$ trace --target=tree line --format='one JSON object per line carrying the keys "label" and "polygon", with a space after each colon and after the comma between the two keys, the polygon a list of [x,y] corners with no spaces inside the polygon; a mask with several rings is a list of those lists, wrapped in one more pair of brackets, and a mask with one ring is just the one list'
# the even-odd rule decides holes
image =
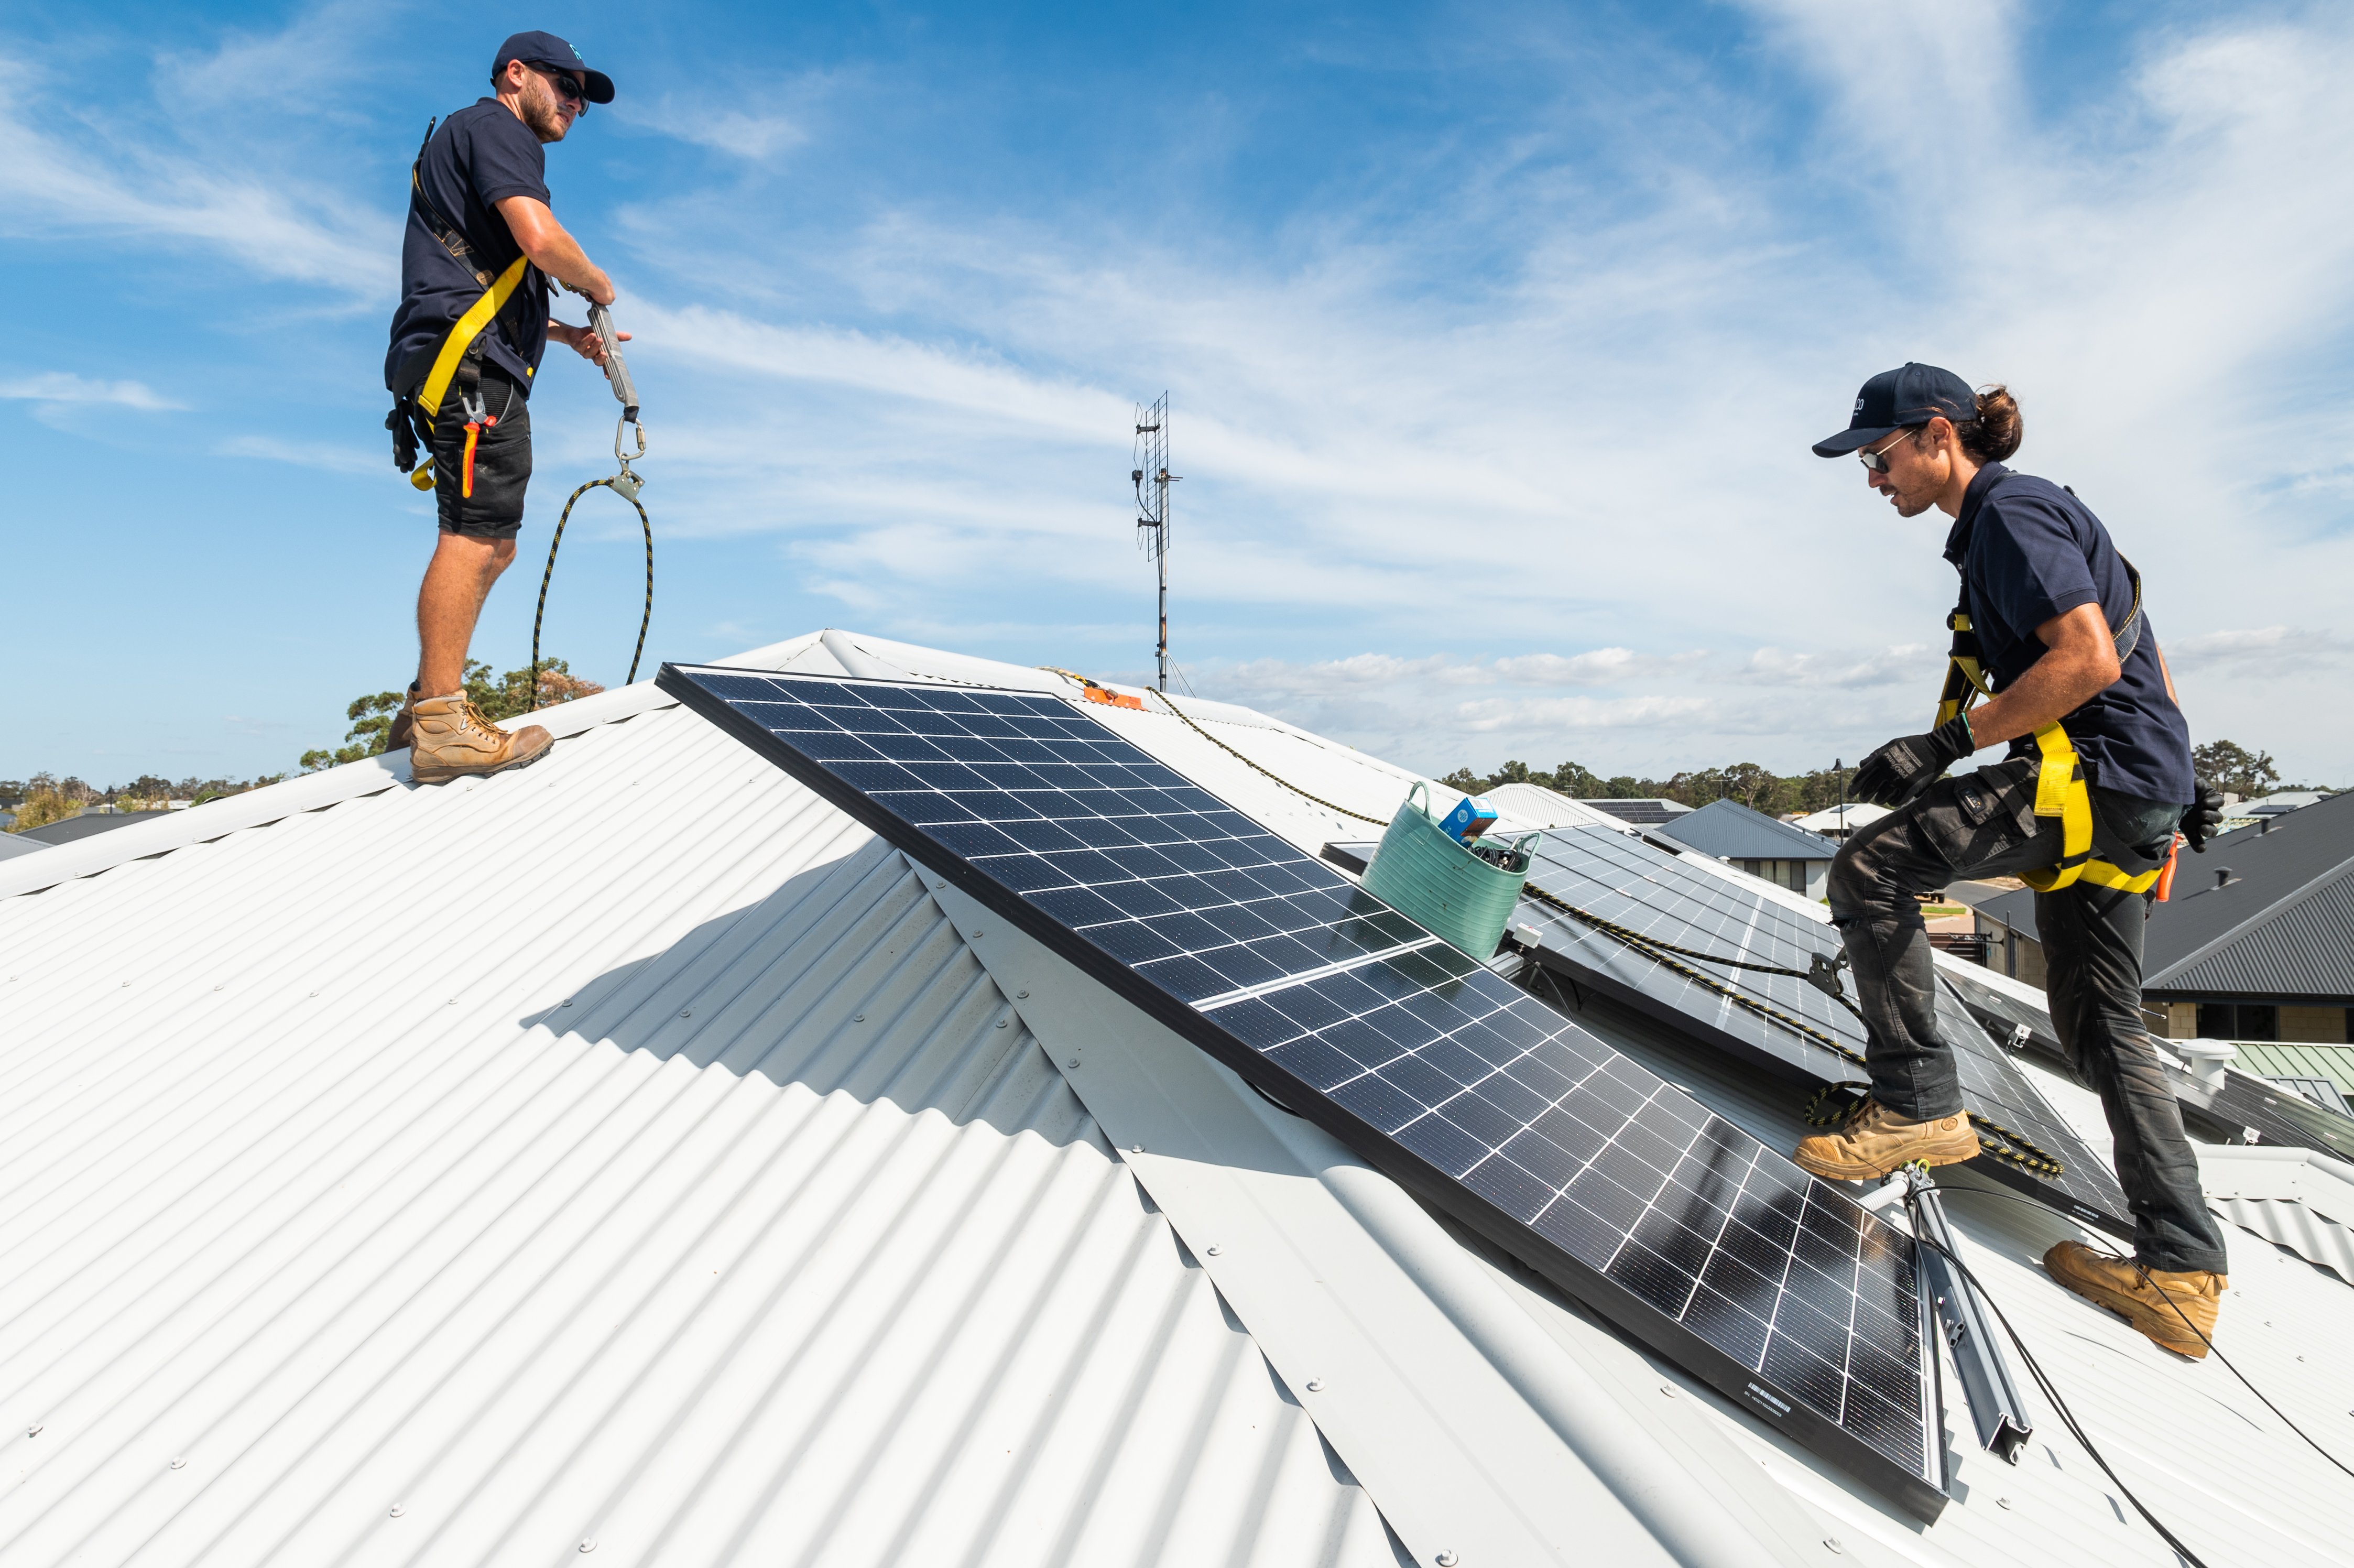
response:
{"label": "tree line", "polygon": [[[383,753],[390,725],[405,699],[401,692],[366,694],[348,704],[345,716],[349,726],[343,745],[303,752],[294,769],[242,779],[186,778],[175,780],[146,772],[128,783],[98,788],[72,775],[60,778],[45,770],[22,780],[0,779],[0,805],[15,815],[5,831],[21,832],[72,818],[90,806],[103,804],[132,810],[162,810],[176,800],[196,803],[278,783],[297,771],[307,773]],[[465,691],[479,711],[494,723],[531,709],[532,674],[529,665],[495,676],[487,663],[470,660],[466,668]],[[601,684],[571,675],[565,660],[545,660],[537,676],[540,708],[599,693]]]}
{"label": "tree line", "polygon": [[[1727,798],[1772,817],[1807,814],[1838,805],[1853,772],[1852,765],[1782,777],[1749,761],[1677,773],[1663,779],[1620,775],[1604,777],[1572,760],[1549,772],[1538,771],[1515,759],[1485,777],[1460,767],[1439,782],[1474,795],[1507,783],[1531,783],[1578,799],[1665,799],[1695,808]],[[2267,753],[2251,750],[2227,739],[2199,746],[2193,751],[2194,770],[2200,779],[2245,799],[2283,789],[2280,771]]]}

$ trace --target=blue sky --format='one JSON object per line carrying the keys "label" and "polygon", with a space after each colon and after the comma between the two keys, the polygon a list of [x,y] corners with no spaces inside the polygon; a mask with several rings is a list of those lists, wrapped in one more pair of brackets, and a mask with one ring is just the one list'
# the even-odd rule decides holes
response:
{"label": "blue sky", "polygon": [[[2013,386],[2028,418],[2020,467],[2073,483],[2139,565],[2197,736],[2266,747],[2294,778],[2354,782],[2345,604],[2354,576],[2354,375],[2347,350],[2354,283],[2354,21],[2342,7],[1875,5],[1762,0],[1730,5],[1109,7],[147,5],[17,11],[0,28],[0,240],[15,307],[0,355],[0,442],[8,465],[0,776],[250,775],[341,737],[343,704],[412,672],[411,605],[433,524],[389,465],[380,376],[408,164],[428,117],[473,101],[504,33],[535,25],[569,36],[620,90],[548,155],[557,211],[616,279],[648,424],[660,586],[648,659],[715,657],[827,624],[1113,677],[1149,670],[1152,579],[1130,536],[1130,405],[1170,389],[1177,471],[1174,649],[1193,683],[1429,770],[1519,758],[1640,773],[1745,759],[1787,772],[1856,755],[1925,721],[1951,587],[1939,516],[1903,523],[1806,445],[1838,426],[1864,376],[1911,357]],[[600,378],[564,359],[534,399],[538,467],[518,566],[491,599],[476,651],[502,669],[526,658],[536,575],[562,497],[610,467],[611,403]],[[596,492],[567,535],[547,639],[582,674],[618,682],[636,628],[636,519]]]}

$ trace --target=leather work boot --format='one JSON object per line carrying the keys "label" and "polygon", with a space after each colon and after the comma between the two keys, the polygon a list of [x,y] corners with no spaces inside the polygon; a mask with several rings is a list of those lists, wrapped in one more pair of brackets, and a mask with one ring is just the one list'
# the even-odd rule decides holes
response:
{"label": "leather work boot", "polygon": [[2219,1314],[2221,1295],[2229,1286],[2228,1276],[2202,1270],[2182,1271],[2144,1270],[2132,1260],[2107,1256],[2073,1240],[2059,1243],[2048,1251],[2042,1261],[2049,1275],[2069,1289],[2117,1314],[2163,1349],[2193,1360],[2205,1358]]}
{"label": "leather work boot", "polygon": [[1866,1099],[1838,1133],[1808,1137],[1799,1142],[1792,1158],[1801,1168],[1825,1179],[1856,1181],[1879,1179],[1913,1161],[1935,1167],[1970,1160],[1979,1153],[1979,1144],[1966,1112],[1959,1112],[1925,1121],[1914,1121],[1899,1116],[1872,1100]]}
{"label": "leather work boot", "polygon": [[416,683],[412,682],[406,691],[404,704],[395,715],[387,728],[385,751],[388,752],[411,747],[414,738],[414,711],[419,696]]}
{"label": "leather work boot", "polygon": [[411,777],[417,783],[436,783],[468,776],[486,775],[525,766],[536,760],[552,747],[552,736],[543,727],[533,725],[509,734],[485,719],[462,694],[420,699],[413,706],[414,738],[411,758]]}

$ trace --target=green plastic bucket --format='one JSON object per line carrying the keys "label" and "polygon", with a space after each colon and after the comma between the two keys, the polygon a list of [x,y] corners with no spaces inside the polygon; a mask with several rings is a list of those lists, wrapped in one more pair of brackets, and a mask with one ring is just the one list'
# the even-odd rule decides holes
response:
{"label": "green plastic bucket", "polygon": [[1524,884],[1529,848],[1538,835],[1529,834],[1514,843],[1516,872],[1491,863],[1449,835],[1427,809],[1427,787],[1417,781],[1388,827],[1362,880],[1364,887],[1423,927],[1482,962],[1495,953]]}

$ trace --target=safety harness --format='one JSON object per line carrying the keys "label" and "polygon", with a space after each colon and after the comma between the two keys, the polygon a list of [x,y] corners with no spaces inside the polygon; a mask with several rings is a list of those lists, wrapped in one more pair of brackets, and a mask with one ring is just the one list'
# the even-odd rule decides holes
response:
{"label": "safety harness", "polygon": [[[2126,848],[2114,852],[2139,863],[2132,870],[2094,854],[2095,819],[2080,758],[2061,723],[2054,719],[2032,734],[2041,755],[2034,814],[2062,820],[2063,853],[2051,869],[2021,873],[2022,881],[2041,892],[2052,892],[2083,882],[2127,893],[2144,893],[2158,883],[2173,853],[2153,863]],[[1967,585],[1947,623],[1952,633],[1948,667],[1941,691],[1935,722],[1939,726],[1968,710],[1981,695],[1993,696],[1995,689],[1984,673],[1980,646],[1967,610]],[[2133,588],[2132,604],[2123,624],[2111,628],[2119,664],[2136,649],[2141,630],[2142,579],[2136,567],[2120,556]]]}
{"label": "safety harness", "polygon": [[435,202],[421,181],[421,162],[439,122],[431,120],[411,170],[413,207],[433,237],[482,290],[438,343],[428,343],[407,356],[394,379],[395,405],[384,422],[393,437],[396,466],[408,472],[418,490],[430,490],[436,482],[430,459],[419,464],[415,421],[419,415],[429,432],[453,382],[468,420],[461,494],[471,498],[474,454],[480,433],[496,424],[481,393],[481,336],[523,285],[531,268],[527,258],[520,255],[496,276],[479,265],[472,248],[454,220]]}

